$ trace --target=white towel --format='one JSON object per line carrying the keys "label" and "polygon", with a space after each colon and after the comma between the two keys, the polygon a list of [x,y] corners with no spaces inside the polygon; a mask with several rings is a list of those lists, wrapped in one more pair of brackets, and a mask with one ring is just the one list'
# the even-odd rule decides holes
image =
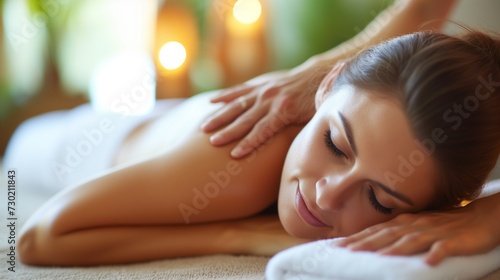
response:
{"label": "white towel", "polygon": [[445,280],[477,279],[491,272],[500,267],[500,246],[489,252],[482,255],[449,257],[438,265],[433,267],[426,264],[423,259],[423,255],[405,256],[385,256],[371,252],[356,252],[343,248],[332,246],[333,240],[319,240],[290,248],[275,255],[268,263],[266,269],[266,280],[273,280],[326,280],[364,280],[368,279],[375,280],[379,279],[390,280],[412,279],[419,280],[425,279],[430,280],[434,279]]}

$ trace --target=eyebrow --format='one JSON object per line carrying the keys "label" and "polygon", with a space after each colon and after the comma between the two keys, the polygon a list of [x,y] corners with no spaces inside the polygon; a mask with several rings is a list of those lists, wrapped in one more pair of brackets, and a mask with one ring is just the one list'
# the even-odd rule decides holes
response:
{"label": "eyebrow", "polygon": [[379,182],[376,181],[372,182],[385,192],[394,197],[408,204],[413,206],[414,204],[412,200],[406,196],[395,191]]}
{"label": "eyebrow", "polygon": [[[338,112],[338,113],[343,125],[348,141],[356,157],[357,155],[357,150],[354,139],[352,130],[352,126],[351,126],[349,121],[343,116],[341,112]],[[411,199],[410,199],[406,196],[395,191],[379,182],[376,181],[372,182],[385,192],[390,195],[408,204],[413,206],[414,204]]]}
{"label": "eyebrow", "polygon": [[357,156],[357,150],[356,145],[354,141],[352,130],[352,128],[348,120],[343,116],[341,112],[338,112],[338,113],[343,125],[345,133],[346,133],[347,139],[351,148],[354,153],[355,156]]}

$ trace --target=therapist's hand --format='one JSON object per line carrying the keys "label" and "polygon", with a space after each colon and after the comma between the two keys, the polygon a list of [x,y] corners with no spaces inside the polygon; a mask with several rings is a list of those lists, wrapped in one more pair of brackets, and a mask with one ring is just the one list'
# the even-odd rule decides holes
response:
{"label": "therapist's hand", "polygon": [[487,252],[500,245],[500,227],[498,222],[500,218],[499,208],[500,202],[500,193],[489,197],[479,199],[464,207],[447,211],[416,214],[402,214],[390,221],[373,226],[335,243],[338,246],[346,247],[356,251],[375,251],[382,254],[391,255],[410,255],[425,252],[425,261],[430,265],[436,265],[449,256],[458,255],[473,255]]}
{"label": "therapist's hand", "polygon": [[222,146],[244,137],[232,151],[231,156],[235,158],[240,158],[247,155],[270,139],[278,132],[288,125],[301,124],[308,122],[312,117],[315,111],[314,104],[315,93],[326,72],[322,70],[304,67],[284,72],[273,72],[262,75],[247,82],[225,90],[211,100],[213,102],[223,102],[227,104],[212,115],[203,124],[201,129],[205,132],[212,132],[223,127],[225,127],[211,136],[210,141],[214,146]]}

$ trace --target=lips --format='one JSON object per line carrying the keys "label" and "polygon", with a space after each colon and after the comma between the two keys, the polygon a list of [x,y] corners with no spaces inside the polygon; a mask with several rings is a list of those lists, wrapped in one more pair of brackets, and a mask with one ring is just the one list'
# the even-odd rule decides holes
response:
{"label": "lips", "polygon": [[303,221],[307,224],[314,227],[329,227],[329,226],[318,219],[308,208],[301,193],[300,192],[299,188],[297,188],[295,204],[296,204],[296,208],[297,212]]}

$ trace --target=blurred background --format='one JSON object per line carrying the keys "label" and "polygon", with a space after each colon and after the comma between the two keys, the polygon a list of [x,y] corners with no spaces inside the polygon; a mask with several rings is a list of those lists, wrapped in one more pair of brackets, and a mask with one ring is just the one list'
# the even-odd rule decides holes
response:
{"label": "blurred background", "polygon": [[[382,10],[393,1],[385,0],[164,0],[0,0],[1,19],[0,24],[0,157],[3,153],[7,142],[16,127],[25,119],[49,111],[71,108],[90,101],[99,111],[119,108],[119,104],[129,104],[137,114],[147,112],[157,99],[187,97],[204,91],[231,86],[268,71],[294,67],[313,55],[327,50],[356,34]],[[142,105],[134,108],[136,101]]]}
{"label": "blurred background", "polygon": [[[132,114],[142,114],[148,111],[158,99],[188,97],[204,91],[226,87],[243,82],[262,73],[296,66],[315,54],[323,52],[350,38],[361,30],[381,11],[391,4],[391,0],[124,0],[0,0],[0,158],[3,154],[6,144],[14,129],[25,119],[52,110],[69,109],[89,101],[97,110],[117,112],[124,108],[132,108]],[[455,12],[460,22],[470,23],[470,19],[461,21],[465,17],[498,22],[498,9],[491,8],[500,4],[499,0],[463,1],[463,7]],[[478,7],[487,2],[490,8],[481,11]]]}

